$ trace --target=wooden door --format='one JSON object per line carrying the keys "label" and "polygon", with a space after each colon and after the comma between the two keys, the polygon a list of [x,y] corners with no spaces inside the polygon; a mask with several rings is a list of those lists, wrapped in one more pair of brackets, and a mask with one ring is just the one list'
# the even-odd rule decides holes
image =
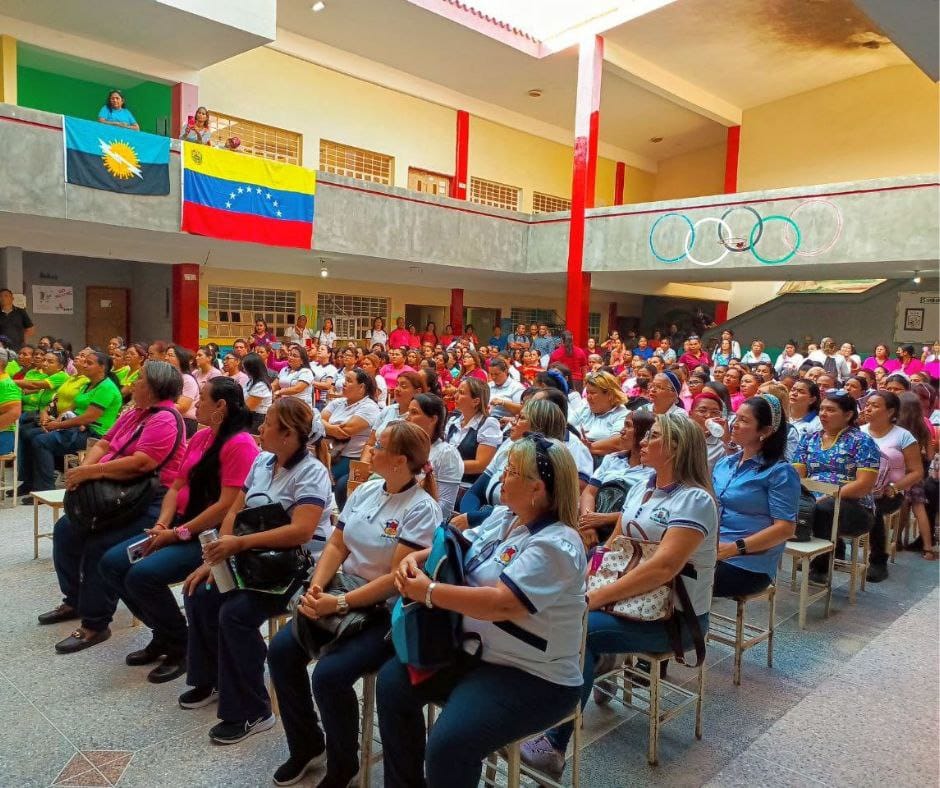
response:
{"label": "wooden door", "polygon": [[129,321],[129,290],[125,288],[90,286],[86,288],[86,343],[106,350],[109,340],[116,335],[124,338],[125,342],[129,341],[128,333]]}

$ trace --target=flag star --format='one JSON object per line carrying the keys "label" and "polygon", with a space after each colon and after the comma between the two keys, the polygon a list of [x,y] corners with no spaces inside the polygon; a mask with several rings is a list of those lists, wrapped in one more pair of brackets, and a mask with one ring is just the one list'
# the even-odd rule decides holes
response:
{"label": "flag star", "polygon": [[266,198],[266,199],[270,200],[271,198],[271,193],[269,192],[265,194]]}
{"label": "flag star", "polygon": [[238,194],[242,194],[244,191],[242,187],[238,187],[237,190]]}
{"label": "flag star", "polygon": [[231,202],[226,201],[225,206],[227,208],[231,208]]}
{"label": "flag star", "polygon": [[263,191],[259,188],[256,188],[256,193],[260,195],[262,192]]}
{"label": "flag star", "polygon": [[279,204],[277,200],[274,200],[272,204],[273,204],[273,207],[278,208],[279,206]]}
{"label": "flag star", "polygon": [[276,210],[276,215],[279,219],[282,215],[282,212],[278,210],[277,212]]}
{"label": "flag star", "polygon": [[235,192],[231,192],[229,196],[230,199],[235,199],[236,195]]}

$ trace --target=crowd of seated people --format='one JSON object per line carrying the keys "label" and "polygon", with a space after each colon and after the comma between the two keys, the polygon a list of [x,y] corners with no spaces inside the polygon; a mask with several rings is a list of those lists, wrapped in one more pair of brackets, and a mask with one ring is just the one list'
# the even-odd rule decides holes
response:
{"label": "crowd of seated people", "polygon": [[[272,777],[277,785],[291,785],[325,762],[319,786],[346,786],[358,771],[356,680],[375,672],[387,785],[476,785],[484,755],[523,737],[523,760],[557,776],[563,770],[571,727],[554,725],[576,704],[590,701],[593,676],[623,652],[670,649],[663,624],[631,621],[616,614],[616,605],[686,573],[687,608],[676,614],[684,647],[707,628],[711,598],[755,593],[771,584],[798,515],[803,477],[840,485],[840,537],[871,533],[871,582],[887,579],[886,517],[904,507],[917,522],[922,558],[935,560],[939,343],[917,357],[914,348],[877,346],[866,359],[828,336],[806,349],[789,340],[775,359],[756,338],[745,353],[729,330],[710,343],[675,331],[608,338],[579,349],[568,331],[556,338],[547,325],[520,326],[482,342],[470,328],[462,332],[374,321],[366,338],[340,339],[328,318],[317,329],[301,318],[280,338],[260,319],[250,337],[191,349],[161,341],[127,344],[122,337],[76,352],[51,336],[13,351],[0,348],[0,452],[10,451],[18,425],[19,497],[54,487],[63,456],[84,451],[82,462],[60,479],[70,493],[106,479],[118,484],[154,477],[147,503],[117,527],[98,532],[66,513],[54,526],[53,558],[62,600],[39,623],[77,622],[55,650],[68,654],[104,642],[120,599],[152,633],[149,643],[126,656],[127,666],[147,666],[154,684],[187,677],[179,703],[185,710],[218,703],[212,741],[229,745],[275,725],[264,673],[268,662],[290,755]],[[388,642],[389,604],[399,596],[460,614],[482,644],[481,658],[414,685]],[[585,576],[592,551],[639,530],[661,546],[644,568],[585,596]],[[422,570],[438,525],[450,521],[466,541],[467,585],[434,583]],[[829,538],[835,502],[818,498],[813,533]],[[286,613],[294,619],[267,645],[258,628],[268,619]],[[446,699],[443,713],[428,735],[421,709]],[[258,569],[259,556],[279,556],[277,583]],[[827,582],[828,562],[814,561],[810,581]],[[583,670],[578,656],[584,610],[588,628]],[[169,587],[183,583],[185,607],[180,610]],[[620,496],[614,509],[603,505],[614,487]]]}

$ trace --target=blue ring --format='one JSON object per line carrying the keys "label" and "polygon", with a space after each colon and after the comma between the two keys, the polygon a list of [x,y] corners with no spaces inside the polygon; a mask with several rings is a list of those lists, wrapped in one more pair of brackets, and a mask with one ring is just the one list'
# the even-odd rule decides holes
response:
{"label": "blue ring", "polygon": [[666,258],[659,255],[653,245],[653,235],[659,223],[665,219],[671,217],[679,217],[688,224],[691,235],[690,242],[687,246],[691,249],[695,241],[695,230],[694,225],[688,217],[681,213],[670,212],[659,217],[652,226],[649,235],[649,248],[654,257],[661,262],[669,264],[676,263],[683,259],[686,255],[685,251],[675,258]]}
{"label": "blue ring", "polygon": [[752,229],[749,240],[750,250],[756,259],[763,264],[768,265],[773,265],[786,263],[795,256],[800,245],[801,241],[801,232],[796,222],[789,217],[781,215],[773,215],[762,218],[764,224],[774,220],[785,222],[792,226],[796,234],[796,241],[792,250],[786,255],[778,259],[762,258],[755,248],[755,233],[759,225],[755,225]]}

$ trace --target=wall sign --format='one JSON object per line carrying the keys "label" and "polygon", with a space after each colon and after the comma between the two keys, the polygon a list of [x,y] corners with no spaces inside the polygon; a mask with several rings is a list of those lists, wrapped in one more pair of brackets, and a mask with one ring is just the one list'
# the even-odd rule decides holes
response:
{"label": "wall sign", "polygon": [[53,314],[70,315],[74,314],[73,301],[73,287],[69,286],[39,285],[32,285],[33,313],[42,314]]}
{"label": "wall sign", "polygon": [[927,344],[935,342],[940,334],[940,296],[927,292],[898,292],[897,299],[894,341]]}

